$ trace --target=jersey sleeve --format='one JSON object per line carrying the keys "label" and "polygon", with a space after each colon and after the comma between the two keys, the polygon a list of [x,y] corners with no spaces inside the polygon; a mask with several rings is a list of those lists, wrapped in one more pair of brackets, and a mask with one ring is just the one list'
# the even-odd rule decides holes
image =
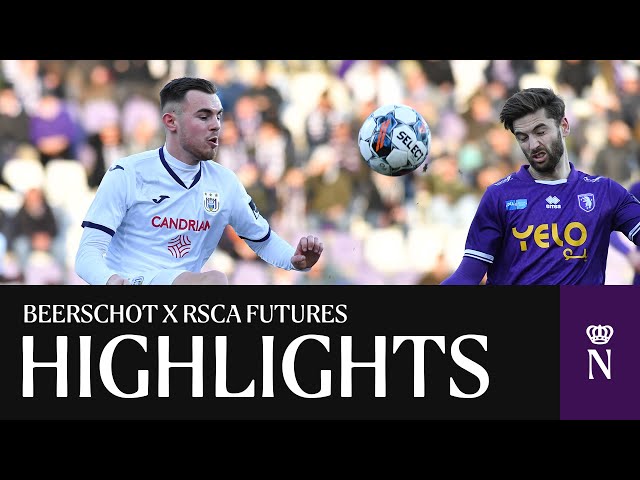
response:
{"label": "jersey sleeve", "polygon": [[233,198],[233,206],[230,220],[230,224],[240,238],[255,242],[265,241],[269,237],[270,231],[270,227],[266,219],[263,218],[259,211],[258,207],[248,193],[240,181],[236,178],[236,192]]}
{"label": "jersey sleeve", "polygon": [[484,261],[488,263],[492,263],[499,248],[502,242],[504,234],[504,220],[500,215],[499,200],[496,196],[493,189],[489,188],[484,193],[479,204],[475,215],[470,226],[465,245],[464,256]]}
{"label": "jersey sleeve", "polygon": [[621,232],[637,245],[640,244],[640,202],[637,197],[632,194],[621,185],[611,180],[610,191],[610,198],[616,199],[613,203],[615,209],[613,219],[612,230],[617,230]]}
{"label": "jersey sleeve", "polygon": [[116,164],[106,172],[97,190],[94,198],[84,218],[82,226],[99,229],[112,236],[122,221],[134,197],[135,181],[135,172],[131,171],[127,171],[126,167]]}

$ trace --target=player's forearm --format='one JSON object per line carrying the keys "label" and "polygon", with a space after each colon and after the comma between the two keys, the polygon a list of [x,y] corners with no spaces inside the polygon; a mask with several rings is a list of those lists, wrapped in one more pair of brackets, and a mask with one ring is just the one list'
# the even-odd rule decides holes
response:
{"label": "player's forearm", "polygon": [[[109,278],[117,272],[107,267],[104,257],[110,238],[110,236],[101,232],[98,234],[85,230],[76,255],[75,264],[75,270],[79,277],[91,285],[106,285]],[[102,237],[102,235],[103,235],[109,238]]]}
{"label": "player's forearm", "polygon": [[467,257],[464,256],[459,266],[454,273],[442,282],[441,285],[479,285],[487,271],[488,267],[487,263],[480,260]]}
{"label": "player's forearm", "polygon": [[280,237],[272,229],[267,240],[260,242],[247,241],[246,243],[265,261],[275,266],[287,270],[295,269],[291,263],[291,257],[294,255],[295,251],[294,247]]}
{"label": "player's forearm", "polygon": [[628,255],[630,250],[629,246],[624,243],[621,238],[617,231],[611,233],[610,241],[610,245],[615,249],[620,252],[624,255]]}

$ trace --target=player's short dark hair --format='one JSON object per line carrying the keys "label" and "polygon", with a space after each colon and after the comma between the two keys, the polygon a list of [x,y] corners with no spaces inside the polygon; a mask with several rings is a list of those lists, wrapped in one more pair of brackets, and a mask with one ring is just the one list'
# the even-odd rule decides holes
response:
{"label": "player's short dark hair", "polygon": [[505,103],[500,114],[500,121],[504,124],[504,128],[509,130],[513,133],[513,125],[515,121],[544,107],[547,117],[554,119],[558,126],[565,115],[565,103],[560,97],[556,95],[552,89],[546,88],[528,88],[520,91],[511,96]]}
{"label": "player's short dark hair", "polygon": [[202,78],[188,77],[181,77],[170,81],[160,90],[160,107],[163,112],[166,104],[174,102],[179,103],[183,101],[187,93],[192,90],[196,90],[211,94],[217,93],[217,87],[210,81]]}

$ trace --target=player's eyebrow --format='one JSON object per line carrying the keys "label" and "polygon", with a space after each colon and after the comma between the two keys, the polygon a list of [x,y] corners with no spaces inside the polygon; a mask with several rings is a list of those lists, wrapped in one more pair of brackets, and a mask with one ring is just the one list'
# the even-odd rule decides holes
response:
{"label": "player's eyebrow", "polygon": [[215,110],[211,108],[203,107],[195,112],[196,114],[200,113],[215,114],[220,114],[224,112],[224,108],[221,107],[218,111]]}
{"label": "player's eyebrow", "polygon": [[541,127],[548,127],[548,125],[546,123],[542,122],[540,122],[528,130],[518,129],[514,129],[514,135],[516,135],[520,133],[525,134],[529,131],[533,131]]}

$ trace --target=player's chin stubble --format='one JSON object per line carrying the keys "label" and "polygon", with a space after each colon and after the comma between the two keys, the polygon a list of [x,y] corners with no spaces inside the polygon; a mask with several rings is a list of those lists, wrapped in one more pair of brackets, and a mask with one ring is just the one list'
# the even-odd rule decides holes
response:
{"label": "player's chin stubble", "polygon": [[217,157],[218,152],[218,148],[216,146],[216,148],[204,150],[201,153],[200,157],[201,161],[215,161]]}
{"label": "player's chin stubble", "polygon": [[549,173],[554,171],[559,163],[564,154],[564,147],[560,130],[558,130],[558,135],[556,140],[552,144],[550,149],[545,148],[548,158],[548,160],[542,164],[532,162],[530,154],[526,156],[531,167],[538,172],[543,173]]}

